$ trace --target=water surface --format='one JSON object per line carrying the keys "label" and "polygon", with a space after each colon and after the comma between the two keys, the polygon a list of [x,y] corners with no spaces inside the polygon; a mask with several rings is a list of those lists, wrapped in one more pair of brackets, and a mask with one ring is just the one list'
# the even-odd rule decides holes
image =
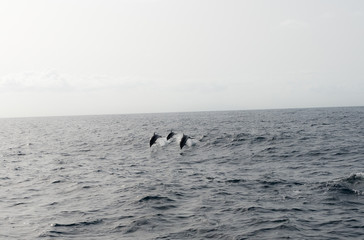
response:
{"label": "water surface", "polygon": [[[68,117],[0,119],[0,239],[235,239],[360,239],[364,233],[364,108],[324,108],[312,109],[150,114]],[[165,137],[172,130],[178,134],[172,142],[161,138],[150,149],[149,140],[154,132]],[[193,137],[181,151],[178,142],[183,133]]]}

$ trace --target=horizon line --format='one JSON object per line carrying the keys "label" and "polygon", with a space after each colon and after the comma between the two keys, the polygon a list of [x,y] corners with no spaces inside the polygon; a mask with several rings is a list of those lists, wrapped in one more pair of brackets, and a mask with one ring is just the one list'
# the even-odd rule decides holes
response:
{"label": "horizon line", "polygon": [[191,113],[214,112],[224,112],[247,111],[258,111],[281,110],[289,110],[310,109],[314,109],[337,108],[356,108],[364,107],[364,105],[353,105],[349,106],[320,106],[302,107],[298,107],[264,108],[238,109],[216,110],[207,110],[185,111],[168,111],[162,112],[164,111],[158,112],[137,112],[119,113],[115,113],[93,114],[84,114],[56,115],[46,115],[24,116],[4,117],[0,117],[0,119],[11,119],[32,118],[46,118],[69,117],[83,117],[100,116],[123,115],[136,115],[147,114],[145,115],[152,114],[166,114],[187,113]]}

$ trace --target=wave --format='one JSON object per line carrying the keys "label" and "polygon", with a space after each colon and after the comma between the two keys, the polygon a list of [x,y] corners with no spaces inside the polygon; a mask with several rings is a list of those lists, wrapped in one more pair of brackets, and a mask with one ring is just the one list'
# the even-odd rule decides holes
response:
{"label": "wave", "polygon": [[158,210],[162,210],[160,211],[172,209],[178,207],[175,205],[171,203],[175,202],[174,200],[167,197],[160,196],[156,195],[149,195],[142,198],[137,202],[141,203],[146,204],[152,208]]}
{"label": "wave", "polygon": [[364,173],[358,172],[360,173],[353,173],[348,176],[350,177],[346,177],[335,181],[328,184],[329,188],[329,191],[333,191],[345,194],[364,195]]}
{"label": "wave", "polygon": [[210,136],[209,142],[216,147],[229,148],[233,148],[241,146],[253,145],[257,145],[268,144],[273,150],[272,144],[279,144],[280,142],[284,142],[290,139],[292,139],[296,136],[286,133],[281,134],[271,133],[256,133],[256,134],[244,132],[237,133],[224,133],[218,136]]}
{"label": "wave", "polygon": [[102,223],[104,221],[101,219],[95,219],[97,220],[86,221],[71,223],[67,224],[55,223],[50,226],[57,227],[79,227],[98,224]]}
{"label": "wave", "polygon": [[[97,225],[104,223],[105,222],[101,219],[95,219],[97,220],[83,221],[79,222],[63,223],[54,223],[50,225],[51,229],[48,230],[41,233],[38,237],[44,238],[63,238],[66,236],[72,236],[78,239],[80,235],[88,235],[91,230],[91,228],[94,228],[96,224]],[[83,239],[89,239],[89,238],[85,236]]]}
{"label": "wave", "polygon": [[147,196],[146,196],[140,199],[139,202],[155,201],[162,202],[171,202],[175,201],[167,197],[157,196],[153,195],[149,195]]}

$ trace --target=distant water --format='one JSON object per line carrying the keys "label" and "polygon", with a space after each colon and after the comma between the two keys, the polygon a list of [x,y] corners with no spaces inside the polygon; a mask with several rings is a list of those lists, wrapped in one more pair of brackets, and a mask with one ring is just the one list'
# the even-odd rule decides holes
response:
{"label": "distant water", "polygon": [[[327,108],[317,109],[184,113],[42,118],[0,119],[0,239],[237,239],[362,239],[364,235],[364,108]],[[149,147],[149,139],[155,132],[166,137],[171,129],[180,134],[172,142],[160,138],[155,146]],[[177,144],[182,132],[194,138],[181,150]]]}

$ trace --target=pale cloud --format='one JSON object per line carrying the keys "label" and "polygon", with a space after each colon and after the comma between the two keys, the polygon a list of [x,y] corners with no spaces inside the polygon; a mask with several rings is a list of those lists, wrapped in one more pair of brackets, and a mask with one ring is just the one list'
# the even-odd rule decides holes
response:
{"label": "pale cloud", "polygon": [[287,19],[281,22],[280,22],[279,26],[283,28],[296,29],[308,28],[308,26],[309,26],[307,22],[302,21],[295,19]]}
{"label": "pale cloud", "polygon": [[153,84],[153,80],[148,80],[137,76],[115,77],[104,75],[73,75],[61,73],[55,70],[49,70],[41,72],[28,72],[4,75],[5,76],[0,76],[0,92],[9,92],[26,91],[31,92],[48,91],[52,92],[55,91],[60,92],[71,91],[75,92],[88,91],[113,90],[127,90],[149,86]]}
{"label": "pale cloud", "polygon": [[13,74],[10,74],[0,77],[0,91],[26,91],[30,90],[35,91],[51,90],[58,91],[62,91],[68,89],[70,87],[64,77],[53,70],[41,72],[29,72]]}
{"label": "pale cloud", "polygon": [[335,18],[337,14],[333,12],[327,12],[323,13],[320,17],[320,18],[330,20],[330,19],[334,19]]}
{"label": "pale cloud", "polygon": [[72,75],[59,72],[55,70],[49,70],[41,72],[28,72],[17,74],[10,74],[0,77],[0,92],[59,92],[98,92],[105,91],[122,92],[131,91],[154,92],[162,91],[171,95],[186,92],[200,94],[204,94],[216,92],[224,92],[228,87],[228,81],[225,79],[215,79],[211,78],[207,79],[193,78],[195,77],[185,78],[167,79],[163,77],[149,77],[134,75],[132,76],[116,77],[105,75]]}
{"label": "pale cloud", "polygon": [[222,92],[228,89],[228,81],[225,79],[203,79],[195,78],[191,77],[193,78],[187,78],[177,81],[169,81],[168,83],[164,83],[162,87],[169,89],[169,90],[177,93],[186,92],[201,94],[204,94],[216,92]]}

